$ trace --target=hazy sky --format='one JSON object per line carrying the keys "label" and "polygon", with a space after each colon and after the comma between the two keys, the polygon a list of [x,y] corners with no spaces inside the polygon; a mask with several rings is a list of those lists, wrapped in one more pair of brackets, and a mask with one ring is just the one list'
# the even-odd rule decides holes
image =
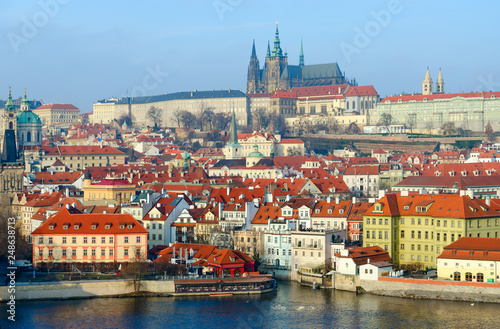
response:
{"label": "hazy sky", "polygon": [[287,50],[290,64],[297,64],[302,37],[306,64],[337,62],[348,78],[355,77],[360,85],[373,84],[382,97],[401,92],[420,92],[427,65],[435,82],[441,66],[447,92],[500,89],[499,46],[498,1],[289,1],[223,0],[195,1],[103,1],[42,0],[38,1],[3,1],[0,13],[0,99],[6,99],[9,85],[17,99],[27,87],[29,99],[41,99],[46,103],[73,103],[83,112],[90,112],[95,101],[108,97],[151,95],[181,91],[223,89],[246,89],[246,77],[252,42],[255,38],[257,54],[262,67],[268,42],[274,39],[275,21],[278,21],[282,48]]}

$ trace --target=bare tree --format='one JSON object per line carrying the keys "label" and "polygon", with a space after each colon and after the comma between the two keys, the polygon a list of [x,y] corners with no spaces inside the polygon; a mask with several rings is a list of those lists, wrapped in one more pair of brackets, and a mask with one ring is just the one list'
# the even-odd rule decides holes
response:
{"label": "bare tree", "polygon": [[456,128],[454,122],[445,122],[441,127],[441,133],[446,136],[454,135],[456,132]]}
{"label": "bare tree", "polygon": [[206,108],[202,113],[202,120],[206,127],[210,130],[214,129],[213,128],[213,122],[215,115],[212,108]]}
{"label": "bare tree", "polygon": [[268,127],[271,121],[270,116],[266,108],[259,108],[254,111],[252,115],[253,119],[253,129],[256,130],[267,130]]}
{"label": "bare tree", "polygon": [[386,132],[389,133],[390,131],[390,126],[392,123],[392,115],[388,113],[382,113],[380,117],[379,121],[377,124],[377,126],[381,126],[386,128]]}
{"label": "bare tree", "polygon": [[123,113],[117,120],[120,125],[123,125],[125,121],[126,122],[128,126],[132,126],[134,117],[129,115],[125,113]]}
{"label": "bare tree", "polygon": [[331,133],[337,134],[341,132],[342,128],[342,127],[336,118],[332,117],[328,122],[327,127],[328,127],[328,131]]}
{"label": "bare tree", "polygon": [[428,121],[425,126],[425,127],[427,130],[429,135],[433,134],[432,133],[432,129],[433,131],[434,126],[432,121]]}
{"label": "bare tree", "polygon": [[182,115],[181,118],[183,126],[188,129],[190,128],[194,128],[196,126],[197,120],[196,116],[190,112],[188,111],[182,111]]}
{"label": "bare tree", "polygon": [[147,120],[151,120],[154,124],[155,129],[158,129],[161,125],[162,117],[162,113],[161,109],[154,106],[151,106],[147,112],[146,114],[146,118]]}
{"label": "bare tree", "polygon": [[226,129],[231,120],[229,116],[227,114],[223,113],[219,113],[215,114],[213,121],[214,128],[221,131],[227,130]]}
{"label": "bare tree", "polygon": [[181,112],[178,108],[172,115],[172,119],[177,123],[179,129],[181,127],[182,119],[182,110]]}
{"label": "bare tree", "polygon": [[410,113],[407,118],[406,122],[406,126],[410,129],[411,137],[413,137],[413,130],[416,125],[416,114],[414,113]]}
{"label": "bare tree", "polygon": [[348,127],[345,132],[348,134],[360,134],[361,131],[357,124],[355,122],[351,122],[351,123]]}

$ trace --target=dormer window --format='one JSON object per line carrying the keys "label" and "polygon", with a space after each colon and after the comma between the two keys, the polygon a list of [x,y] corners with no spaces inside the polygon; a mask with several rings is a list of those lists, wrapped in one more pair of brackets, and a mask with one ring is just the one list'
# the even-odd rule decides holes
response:
{"label": "dormer window", "polygon": [[63,225],[63,229],[66,230],[68,229],[68,225]]}
{"label": "dormer window", "polygon": [[75,224],[74,227],[75,230],[78,230],[79,229],[79,225],[77,224]]}
{"label": "dormer window", "polygon": [[344,209],[340,209],[339,213],[342,214],[344,213]]}
{"label": "dormer window", "polygon": [[120,229],[124,229],[125,227],[125,225],[120,225]]}
{"label": "dormer window", "polygon": [[97,225],[93,224],[91,226],[92,229],[96,229]]}
{"label": "dormer window", "polygon": [[235,262],[235,258],[233,257],[231,257],[230,260],[231,262]]}
{"label": "dormer window", "polygon": [[49,225],[49,230],[53,230],[54,229],[54,225]]}
{"label": "dormer window", "polygon": [[328,209],[328,213],[331,214],[332,213],[332,209]]}
{"label": "dormer window", "polygon": [[128,224],[127,227],[128,229],[132,229],[132,224]]}
{"label": "dormer window", "polygon": [[317,214],[321,213],[320,212],[320,209],[316,209],[315,212]]}
{"label": "dormer window", "polygon": [[111,224],[110,226],[110,224],[106,224],[105,227],[105,229],[110,229]]}

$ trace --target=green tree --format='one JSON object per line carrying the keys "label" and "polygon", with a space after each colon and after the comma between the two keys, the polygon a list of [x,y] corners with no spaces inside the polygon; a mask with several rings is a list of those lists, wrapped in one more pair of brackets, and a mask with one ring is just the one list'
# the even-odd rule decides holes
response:
{"label": "green tree", "polygon": [[382,113],[377,124],[377,126],[385,127],[386,128],[386,132],[388,133],[391,131],[389,130],[391,123],[392,125],[392,115],[388,113]]}
{"label": "green tree", "polygon": [[492,142],[495,140],[494,133],[491,123],[488,120],[488,123],[485,129],[485,133],[488,137],[488,139],[491,143]]}
{"label": "green tree", "polygon": [[348,134],[360,134],[360,129],[356,123],[355,122],[351,122],[351,123],[348,127],[345,132]]}

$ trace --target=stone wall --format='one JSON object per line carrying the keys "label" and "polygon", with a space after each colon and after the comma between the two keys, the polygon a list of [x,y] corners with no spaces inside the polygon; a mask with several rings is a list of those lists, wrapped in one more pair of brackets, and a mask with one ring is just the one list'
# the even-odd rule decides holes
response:
{"label": "stone wall", "polygon": [[[15,292],[16,300],[57,299],[83,298],[100,297],[107,297],[124,295],[136,293],[151,293],[166,294],[175,292],[174,281],[149,281],[118,280],[114,281],[73,282],[46,284],[21,285],[15,287]],[[8,290],[8,286],[0,287],[0,302],[6,302],[10,297]]]}
{"label": "stone wall", "polygon": [[354,292],[356,291],[356,287],[360,285],[359,278],[359,276],[334,273],[333,275],[332,282],[334,289],[339,290],[350,291]]}
{"label": "stone wall", "polygon": [[435,299],[478,302],[483,302],[500,303],[500,284],[492,283],[460,282],[450,281],[409,279],[399,278],[379,277],[379,280],[360,280],[359,284],[365,292],[379,295],[423,299]]}

